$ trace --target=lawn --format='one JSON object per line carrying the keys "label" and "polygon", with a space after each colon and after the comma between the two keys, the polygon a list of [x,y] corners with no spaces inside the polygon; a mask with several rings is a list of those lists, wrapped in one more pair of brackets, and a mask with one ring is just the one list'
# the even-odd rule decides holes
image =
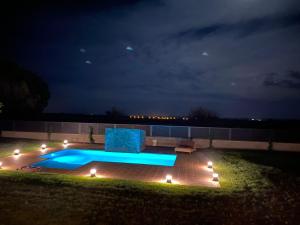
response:
{"label": "lawn", "polygon": [[300,153],[287,153],[269,152],[204,150],[214,162],[215,168],[221,177],[221,188],[217,189],[153,183],[146,183],[134,181],[103,179],[65,175],[36,173],[35,174],[0,171],[0,224],[108,224],[112,225],[158,224],[170,224],[174,225],[187,224],[226,224],[231,225],[244,224],[299,224],[300,198]]}
{"label": "lawn", "polygon": [[[41,142],[25,140],[13,140],[12,142],[12,139],[1,138],[0,141],[0,158],[3,157],[5,157],[11,155],[14,149],[22,149],[22,153],[24,153],[36,150],[40,148]],[[52,141],[52,142],[47,143],[48,147],[60,147],[61,145],[61,143]]]}

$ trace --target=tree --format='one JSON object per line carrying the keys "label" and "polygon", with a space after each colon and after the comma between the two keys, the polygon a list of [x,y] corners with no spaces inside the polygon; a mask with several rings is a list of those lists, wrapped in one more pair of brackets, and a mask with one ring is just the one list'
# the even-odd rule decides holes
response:
{"label": "tree", "polygon": [[41,113],[46,106],[47,106],[50,95],[48,85],[37,75],[14,64],[6,61],[0,61],[0,100],[5,106],[3,109],[3,113],[8,114],[20,114]]}
{"label": "tree", "polygon": [[217,114],[214,112],[210,110],[206,109],[202,107],[198,107],[196,108],[191,110],[190,114],[189,115],[190,118],[194,120],[205,120],[214,119],[218,118]]}
{"label": "tree", "polygon": [[112,107],[111,110],[106,111],[106,113],[105,113],[108,118],[113,119],[117,119],[126,115],[119,109],[115,107]]}

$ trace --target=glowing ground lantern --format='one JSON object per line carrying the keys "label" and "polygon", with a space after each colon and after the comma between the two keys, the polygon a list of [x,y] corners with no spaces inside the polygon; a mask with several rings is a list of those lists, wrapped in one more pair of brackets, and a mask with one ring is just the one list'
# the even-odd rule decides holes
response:
{"label": "glowing ground lantern", "polygon": [[218,173],[213,173],[212,177],[213,175],[213,179],[211,180],[218,182],[219,181],[219,177]]}
{"label": "glowing ground lantern", "polygon": [[63,143],[63,147],[66,148],[67,148],[69,144],[68,141],[69,140],[64,140]]}
{"label": "glowing ground lantern", "polygon": [[20,150],[19,149],[15,149],[13,154],[15,155],[19,155],[20,154]]}
{"label": "glowing ground lantern", "polygon": [[166,182],[168,183],[172,183],[172,175],[168,175],[170,174],[166,175]]}
{"label": "glowing ground lantern", "polygon": [[96,177],[96,172],[98,171],[94,168],[93,167],[90,171],[90,176],[92,177]]}
{"label": "glowing ground lantern", "polygon": [[210,169],[214,168],[213,167],[213,165],[212,161],[208,161],[207,163],[207,167]]}

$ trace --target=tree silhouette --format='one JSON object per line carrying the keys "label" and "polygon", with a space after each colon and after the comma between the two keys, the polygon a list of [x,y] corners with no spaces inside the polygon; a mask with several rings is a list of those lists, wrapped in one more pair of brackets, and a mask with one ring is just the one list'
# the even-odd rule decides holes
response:
{"label": "tree silhouette", "polygon": [[115,107],[112,107],[111,110],[106,111],[106,113],[105,113],[108,118],[113,119],[118,119],[126,115],[124,114],[126,113],[124,113],[119,109]]}
{"label": "tree silhouette", "polygon": [[12,63],[6,61],[0,60],[0,102],[2,102],[4,106],[3,111],[4,114],[19,114],[40,113],[47,106],[50,95],[49,93],[48,86],[39,76],[16,65]]}
{"label": "tree silhouette", "polygon": [[194,120],[205,120],[214,119],[218,118],[217,113],[214,112],[210,110],[206,109],[202,107],[198,107],[193,109],[192,109],[189,115],[190,118]]}
{"label": "tree silhouette", "polygon": [[0,113],[2,113],[2,110],[3,106],[4,106],[2,102],[0,102]]}

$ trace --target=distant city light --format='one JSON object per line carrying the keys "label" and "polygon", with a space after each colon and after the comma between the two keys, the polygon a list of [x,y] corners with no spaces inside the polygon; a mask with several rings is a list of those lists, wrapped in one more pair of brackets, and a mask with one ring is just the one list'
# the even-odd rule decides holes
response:
{"label": "distant city light", "polygon": [[155,116],[150,115],[146,116],[148,115],[129,115],[129,118],[132,119],[145,119],[160,120],[174,120],[178,119],[174,116],[157,116],[153,115]]}
{"label": "distant city light", "polygon": [[263,120],[261,119],[257,118],[259,119],[253,118],[249,119],[252,121],[257,121],[261,122]]}

